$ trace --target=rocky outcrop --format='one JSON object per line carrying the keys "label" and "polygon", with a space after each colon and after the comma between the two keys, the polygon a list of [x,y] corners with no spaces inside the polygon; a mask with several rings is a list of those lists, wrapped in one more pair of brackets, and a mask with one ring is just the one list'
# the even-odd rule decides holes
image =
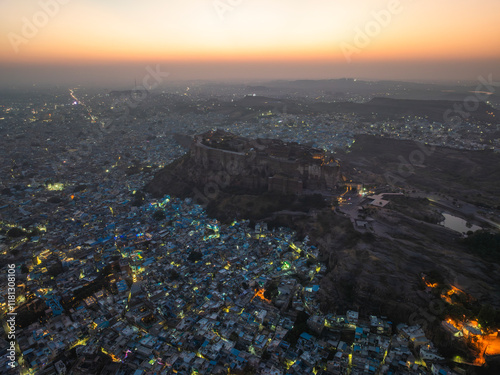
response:
{"label": "rocky outcrop", "polygon": [[303,195],[305,191],[330,192],[335,189],[340,177],[340,165],[332,156],[324,151],[293,143],[288,144],[278,140],[263,139],[251,140],[221,131],[215,131],[196,136],[187,155],[161,170],[147,186],[146,190],[156,196],[167,194],[198,197],[205,200],[211,200],[220,191],[230,189],[238,189],[245,192],[259,193],[271,191],[287,194]]}

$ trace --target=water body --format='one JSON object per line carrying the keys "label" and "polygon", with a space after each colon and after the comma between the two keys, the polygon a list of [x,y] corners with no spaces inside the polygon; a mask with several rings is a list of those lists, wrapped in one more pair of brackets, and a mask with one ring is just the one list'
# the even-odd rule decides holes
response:
{"label": "water body", "polygon": [[466,233],[469,231],[476,231],[482,229],[482,228],[476,225],[471,224],[467,224],[467,221],[459,217],[446,213],[441,213],[446,219],[439,224],[448,228],[461,233]]}

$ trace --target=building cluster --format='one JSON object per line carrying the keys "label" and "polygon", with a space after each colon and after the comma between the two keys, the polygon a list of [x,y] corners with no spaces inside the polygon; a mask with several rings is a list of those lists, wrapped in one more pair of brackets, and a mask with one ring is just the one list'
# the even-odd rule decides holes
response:
{"label": "building cluster", "polygon": [[[352,310],[343,315],[323,314],[316,297],[327,267],[317,260],[319,250],[305,240],[297,241],[292,230],[240,221],[225,225],[207,217],[203,209],[192,202],[171,197],[153,201],[140,192],[156,167],[182,155],[183,151],[172,138],[173,132],[200,133],[225,120],[222,115],[159,113],[154,105],[143,112],[131,111],[127,121],[107,127],[99,118],[99,107],[106,107],[108,99],[83,97],[75,90],[70,103],[61,95],[51,104],[42,95],[27,106],[21,99],[18,104],[2,108],[0,166],[3,178],[0,187],[0,244],[1,272],[7,275],[7,264],[16,265],[16,338],[17,364],[26,372],[45,374],[192,374],[228,374],[253,370],[261,374],[288,374],[403,373],[428,373],[439,367],[440,357],[425,359],[427,367],[409,357],[423,358],[422,350],[415,352],[410,335],[395,333],[386,318],[370,317],[361,318]],[[258,136],[279,137],[287,132],[291,141],[316,143],[319,148],[330,139],[344,147],[353,137],[345,132],[355,118],[342,117],[343,125],[335,128],[327,121],[300,120],[297,128],[293,116],[288,123],[270,127],[280,118],[266,117],[271,133],[261,127]],[[5,324],[8,305],[8,283],[0,283],[0,306]],[[7,328],[4,324],[0,348],[0,368],[6,371]],[[225,129],[240,134],[259,129],[238,122]],[[427,341],[424,352],[435,353]],[[87,120],[89,110],[94,114],[91,123]]]}
{"label": "building cluster", "polygon": [[[410,339],[392,347],[391,325],[386,319],[371,317],[365,323],[354,310],[343,316],[322,313],[315,297],[326,269],[317,259],[318,249],[308,244],[307,238],[298,243],[291,230],[284,228],[268,229],[265,223],[249,227],[248,220],[224,225],[207,217],[200,205],[168,197],[125,210],[105,208],[110,215],[86,214],[75,208],[69,221],[73,231],[67,230],[63,245],[49,241],[45,249],[36,251],[24,270],[18,269],[18,318],[25,326],[18,332],[19,364],[30,371],[59,374],[65,369],[75,374],[104,373],[122,374],[175,373],[224,374],[252,369],[262,374],[299,374],[316,372],[330,374],[389,372],[400,366],[411,373],[427,371],[408,363]],[[309,317],[304,328],[297,323],[301,313]],[[354,334],[354,340],[343,339],[346,334]],[[38,320],[29,321],[34,313]],[[76,358],[69,356],[73,348]]]}
{"label": "building cluster", "polygon": [[404,140],[408,140],[427,143],[432,145],[470,150],[479,150],[490,149],[498,151],[500,147],[499,138],[495,135],[499,129],[499,125],[495,122],[486,125],[473,120],[450,124],[444,120],[440,122],[431,121],[427,118],[407,115],[395,120],[367,120],[354,113],[344,114],[316,114],[312,115],[278,114],[270,112],[258,118],[258,123],[244,121],[221,127],[225,130],[250,138],[262,137],[273,138],[278,138],[288,142],[308,143],[315,147],[324,149],[332,152],[350,147],[353,143],[357,134],[368,134]]}

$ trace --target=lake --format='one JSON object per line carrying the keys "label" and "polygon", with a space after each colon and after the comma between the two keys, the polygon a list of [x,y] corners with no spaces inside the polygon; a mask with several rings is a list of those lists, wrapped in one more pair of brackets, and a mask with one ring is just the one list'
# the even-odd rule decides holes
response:
{"label": "lake", "polygon": [[466,233],[469,231],[476,231],[482,229],[482,228],[476,225],[470,224],[467,225],[467,221],[459,217],[446,213],[441,214],[446,218],[439,224],[456,231],[462,233]]}

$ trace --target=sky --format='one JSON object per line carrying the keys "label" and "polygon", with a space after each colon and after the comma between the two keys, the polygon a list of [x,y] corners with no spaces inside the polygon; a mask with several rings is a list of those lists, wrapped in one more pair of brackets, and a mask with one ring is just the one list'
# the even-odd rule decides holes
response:
{"label": "sky", "polygon": [[168,80],[239,80],[356,78],[377,80],[382,79],[421,81],[475,80],[480,75],[500,76],[500,1],[496,0],[345,0],[32,0],[0,0],[0,84],[95,83],[110,85],[140,80],[152,68],[168,73]]}

